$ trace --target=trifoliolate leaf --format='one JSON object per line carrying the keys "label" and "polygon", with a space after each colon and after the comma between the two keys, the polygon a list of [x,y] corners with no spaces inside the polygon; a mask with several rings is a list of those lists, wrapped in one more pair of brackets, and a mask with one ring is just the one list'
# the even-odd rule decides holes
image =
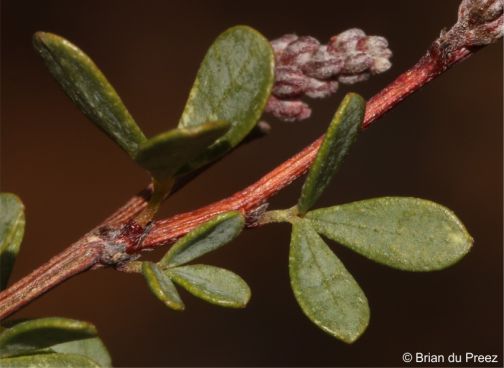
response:
{"label": "trifoliolate leaf", "polygon": [[247,26],[235,26],[222,33],[215,41],[208,51],[200,67],[179,123],[179,127],[187,127],[200,125],[208,121],[222,120],[232,122],[232,127],[228,132],[192,163],[181,170],[185,172],[197,168],[217,158],[236,145],[251,131],[259,119],[268,100],[274,79],[274,55],[269,41],[257,31]]}
{"label": "trifoliolate leaf", "polygon": [[5,368],[28,368],[26,367],[35,368],[86,368],[88,367],[93,368],[100,367],[101,365],[85,356],[74,354],[50,353],[43,353],[39,354],[36,354],[0,359],[0,367]]}
{"label": "trifoliolate leaf", "polygon": [[90,359],[97,363],[102,367],[111,367],[112,363],[110,355],[101,339],[97,337],[71,341],[51,346],[49,350],[59,353],[81,355]]}
{"label": "trifoliolate leaf", "polygon": [[95,337],[97,336],[96,328],[91,324],[86,322],[63,318],[55,317],[51,317],[25,321],[17,324],[12,327],[5,330],[0,334],[0,357],[5,357],[25,354],[50,347],[54,345],[70,341],[79,340]]}
{"label": "trifoliolate leaf", "polygon": [[300,219],[294,222],[291,238],[289,261],[289,272],[293,291],[296,298],[303,311],[310,320],[327,333],[347,343],[352,343],[363,333],[369,322],[370,312],[366,296],[352,276],[346,269],[342,263],[318,235],[308,222]]}
{"label": "trifoliolate leaf", "polygon": [[25,222],[24,207],[21,201],[16,195],[9,193],[0,193],[0,290],[3,290],[6,286],[22,241],[24,232]]}
{"label": "trifoliolate leaf", "polygon": [[232,211],[218,215],[190,232],[185,236],[174,244],[158,264],[163,267],[171,267],[180,265],[191,261],[228,243],[238,236],[243,229],[245,222],[244,217],[238,211]]}
{"label": "trifoliolate leaf", "polygon": [[41,56],[52,75],[59,83],[70,98],[89,119],[102,130],[133,158],[140,143],[145,140],[144,135],[125,107],[117,93],[94,63],[84,52],[64,38],[54,34],[42,32],[37,32],[34,36],[34,46]]}
{"label": "trifoliolate leaf", "polygon": [[328,185],[347,154],[358,133],[364,117],[365,108],[366,104],[363,98],[358,95],[353,93],[348,93],[341,103],[328,128],[325,135],[316,157],[310,169],[302,189],[301,195],[298,202],[299,213],[304,214],[314,205]]}
{"label": "trifoliolate leaf", "polygon": [[184,165],[198,156],[207,149],[207,147],[228,131],[230,124],[223,121],[215,121],[191,127],[175,129],[162,133],[154,137],[149,139],[141,144],[135,157],[135,161],[150,172],[156,179],[161,181],[171,177]]}
{"label": "trifoliolate leaf", "polygon": [[155,264],[151,262],[142,262],[142,272],[148,284],[150,289],[157,298],[170,308],[176,310],[184,310],[185,307],[177,291],[175,286],[169,277]]}
{"label": "trifoliolate leaf", "polygon": [[233,308],[244,308],[250,299],[251,293],[250,289],[244,280],[233,272],[217,267],[206,265],[191,265],[166,269],[166,274],[175,282],[197,297],[216,305]]}
{"label": "trifoliolate leaf", "polygon": [[443,269],[453,264],[462,258],[469,251],[473,241],[462,223],[449,209],[430,201],[415,198],[401,197],[384,197],[356,202],[348,204],[315,210],[308,213],[306,217],[310,221],[317,232],[348,247],[370,259],[388,266],[409,271],[429,271]]}

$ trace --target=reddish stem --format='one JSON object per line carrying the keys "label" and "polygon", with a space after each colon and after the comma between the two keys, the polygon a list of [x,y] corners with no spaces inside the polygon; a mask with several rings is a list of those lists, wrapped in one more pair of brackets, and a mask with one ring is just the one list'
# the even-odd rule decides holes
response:
{"label": "reddish stem", "polygon": [[[255,183],[227,198],[194,211],[181,214],[156,222],[148,235],[141,244],[130,242],[125,249],[128,253],[138,253],[144,249],[150,249],[173,243],[178,238],[184,235],[197,226],[219,213],[235,210],[242,212],[247,218],[248,227],[257,226],[258,212],[260,206],[282,189],[287,186],[306,172],[314,159],[322,139],[322,136],[306,148],[267,174]],[[4,291],[0,293],[0,319],[7,317],[39,296],[76,274],[101,265],[110,265],[109,261],[104,262],[107,245],[104,241],[98,242],[88,234],[79,241]],[[440,51],[438,43],[434,43],[428,53],[412,68],[401,75],[388,86],[368,101],[363,125],[365,129],[408,96],[442,73],[453,65],[471,55],[476,49],[462,48],[446,55]],[[152,189],[147,188],[132,199],[99,226],[116,226],[125,223],[144,209]]]}
{"label": "reddish stem", "polygon": [[[322,136],[297,154],[278,166],[255,183],[227,198],[196,210],[174,216],[170,218],[157,221],[154,225],[152,230],[140,246],[132,251],[136,252],[140,249],[151,249],[172,243],[192,229],[208,220],[217,214],[233,210],[241,211],[248,219],[249,228],[257,225],[255,219],[250,217],[259,206],[302,175],[308,170],[315,157],[323,137]],[[365,129],[408,96],[419,89],[453,65],[471,55],[472,51],[464,48],[446,58],[439,52],[438,45],[434,44],[429,51],[414,67],[402,74],[390,84],[367,102],[365,116],[362,127]]]}
{"label": "reddish stem", "polygon": [[14,284],[9,288],[0,294],[0,319],[7,317],[50,289],[77,274],[89,269],[99,261],[101,252],[98,244],[90,242],[86,238],[75,243],[56,256],[24,278]]}

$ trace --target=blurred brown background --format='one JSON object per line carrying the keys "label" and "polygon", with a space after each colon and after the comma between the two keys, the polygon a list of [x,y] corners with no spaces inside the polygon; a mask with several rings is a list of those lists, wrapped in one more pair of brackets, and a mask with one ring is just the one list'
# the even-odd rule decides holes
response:
{"label": "blurred brown background", "polygon": [[[476,241],[472,252],[452,269],[428,274],[400,272],[372,263],[336,244],[331,244],[367,294],[373,314],[369,328],[360,340],[350,347],[324,334],[305,318],[291,293],[287,270],[289,226],[277,225],[246,232],[230,246],[206,257],[204,262],[230,268],[249,281],[254,296],[245,311],[216,308],[182,292],[188,309],[180,314],[167,309],[149,292],[141,276],[124,274],[109,269],[85,273],[63,284],[18,313],[17,317],[60,316],[93,321],[110,349],[116,366],[400,366],[402,352],[499,354],[502,365],[502,67],[502,45],[492,45],[455,68],[397,107],[361,137],[331,188],[324,196],[320,206],[386,195],[416,196],[434,200],[456,211]],[[350,88],[369,98],[418,59],[442,28],[455,22],[458,1],[309,1],[296,3],[287,1],[46,1],[2,0],[1,75],[1,190],[19,193],[27,208],[27,230],[12,280],[19,278],[81,236],[146,184],[147,176],[89,122],[67,99],[31,48],[31,36],[37,29],[58,33],[75,42],[93,58],[119,92],[130,111],[149,136],[175,126],[202,56],[214,38],[229,26],[248,23],[271,39],[289,32],[315,36],[324,42],[332,35],[357,25],[368,33],[386,36],[394,53],[392,70],[385,74]],[[286,125],[268,117],[274,128],[268,137],[239,149],[167,202],[161,216],[192,209],[238,191],[322,134],[347,87],[329,100],[314,103],[315,111],[310,121]],[[293,205],[301,188],[299,181],[273,199],[271,209]],[[160,257],[164,250],[148,256]]]}

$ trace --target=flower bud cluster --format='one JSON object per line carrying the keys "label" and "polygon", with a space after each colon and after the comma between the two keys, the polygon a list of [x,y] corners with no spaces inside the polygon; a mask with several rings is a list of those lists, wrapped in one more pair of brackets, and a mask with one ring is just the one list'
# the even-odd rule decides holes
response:
{"label": "flower bud cluster", "polygon": [[372,75],[381,73],[389,69],[391,65],[389,60],[392,55],[385,38],[378,36],[367,36],[361,29],[353,28],[332,37],[326,46],[322,44],[316,39],[309,36],[298,36],[294,34],[287,34],[271,42],[275,55],[276,62],[274,87],[266,111],[271,113],[276,117],[285,121],[296,121],[308,118],[311,113],[310,107],[300,99],[304,97],[315,98],[324,98],[336,92],[339,83],[350,84],[366,80]]}
{"label": "flower bud cluster", "polygon": [[460,5],[458,13],[458,20],[454,28],[461,29],[460,33],[465,34],[464,46],[470,46],[485,45],[494,42],[498,39],[503,37],[504,33],[504,0],[463,0]]}

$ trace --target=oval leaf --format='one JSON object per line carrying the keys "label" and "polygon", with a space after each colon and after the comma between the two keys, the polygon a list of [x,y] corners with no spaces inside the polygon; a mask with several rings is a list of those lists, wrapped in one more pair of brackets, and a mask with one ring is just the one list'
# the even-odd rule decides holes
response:
{"label": "oval leaf", "polygon": [[16,259],[24,233],[25,223],[24,207],[22,202],[16,195],[9,193],[0,193],[0,290],[5,288]]}
{"label": "oval leaf", "polygon": [[[227,30],[218,37],[208,51],[200,67],[179,123],[179,127],[187,127],[200,125],[208,121],[221,120],[232,122],[232,128],[220,139],[216,142],[201,156],[190,165],[191,169],[195,169],[217,158],[236,145],[251,131],[259,119],[267,103],[274,80],[274,55],[269,41],[254,29],[246,26],[236,26]],[[181,171],[188,172],[188,168]]]}
{"label": "oval leaf", "polygon": [[198,126],[181,129],[174,129],[160,134],[148,140],[141,144],[135,157],[135,161],[150,172],[156,179],[161,181],[171,177],[177,172],[179,168],[202,153],[210,145],[217,139],[223,135],[229,128],[230,124],[223,121],[217,121],[215,122],[209,122]]}
{"label": "oval leaf", "polygon": [[364,117],[366,103],[363,98],[354,93],[350,93],[345,96],[333,118],[327,130],[314,162],[311,166],[307,177],[302,188],[301,195],[298,202],[299,213],[304,214],[314,205],[328,185],[347,154],[358,133]]}
{"label": "oval leaf", "polygon": [[235,211],[231,211],[216,216],[210,220],[190,232],[185,236],[174,244],[158,264],[163,267],[171,267],[180,265],[191,261],[228,243],[238,236],[243,229],[245,220],[241,213]]}
{"label": "oval leaf", "polygon": [[409,271],[429,271],[443,269],[455,263],[467,254],[472,244],[472,239],[463,225],[453,212],[438,204],[422,199],[402,197],[383,197],[338,206],[315,210],[306,215],[317,232],[348,247],[370,259],[388,266]]}
{"label": "oval leaf", "polygon": [[24,321],[4,331],[0,335],[0,357],[10,356],[24,354],[34,351],[50,347],[57,344],[74,340],[79,340],[92,337],[96,337],[97,333],[96,328],[91,324],[86,322],[69,319],[54,317]]}
{"label": "oval leaf", "polygon": [[80,340],[75,340],[51,346],[50,350],[58,353],[82,355],[92,360],[97,363],[102,367],[111,367],[112,364],[110,355],[105,346],[100,338],[96,337],[92,338],[88,338]]}
{"label": "oval leaf", "polygon": [[84,52],[64,38],[54,34],[42,32],[37,32],[34,36],[34,46],[41,56],[52,75],[59,83],[65,92],[86,116],[133,158],[140,143],[146,140],[142,132],[127,110],[117,93],[94,63]]}
{"label": "oval leaf", "polygon": [[293,223],[289,260],[289,272],[293,291],[296,298],[303,311],[310,320],[327,333],[347,343],[352,343],[363,333],[369,322],[370,313],[367,298],[357,283],[341,262],[315,231],[307,221],[298,220]]}
{"label": "oval leaf", "polygon": [[250,289],[244,280],[233,272],[217,267],[205,265],[191,265],[189,266],[183,266],[169,269],[165,272],[175,282],[183,287],[192,294],[210,303],[225,307],[236,308],[244,308],[252,295]]}
{"label": "oval leaf", "polygon": [[172,281],[163,272],[157,265],[151,262],[142,262],[142,272],[148,284],[150,289],[156,297],[160,300],[167,306],[172,309],[180,311],[186,309]]}
{"label": "oval leaf", "polygon": [[17,357],[0,359],[0,366],[6,368],[24,368],[28,367],[41,368],[56,368],[54,367],[68,368],[101,367],[98,363],[84,356],[75,354],[42,353],[44,354],[37,354]]}

